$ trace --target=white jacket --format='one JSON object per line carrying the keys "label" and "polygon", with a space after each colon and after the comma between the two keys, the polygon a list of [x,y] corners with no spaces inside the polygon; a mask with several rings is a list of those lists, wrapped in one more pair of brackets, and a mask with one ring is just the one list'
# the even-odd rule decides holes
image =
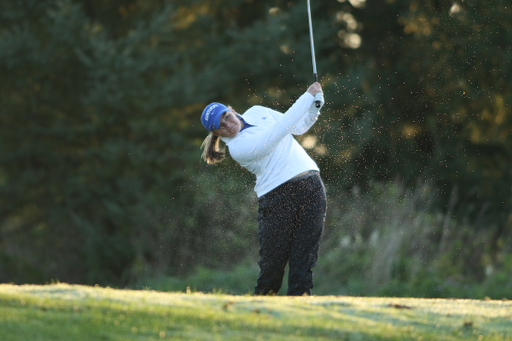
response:
{"label": "white jacket", "polygon": [[285,114],[276,111],[262,106],[254,106],[247,110],[242,116],[247,123],[254,126],[245,129],[232,138],[221,137],[226,144],[233,159],[256,176],[256,184],[254,189],[258,197],[262,196],[300,173],[310,170],[319,170],[317,165],[294,138],[291,134],[300,135],[306,132],[316,121],[319,114],[319,110],[309,110],[315,97],[306,91],[292,106]]}

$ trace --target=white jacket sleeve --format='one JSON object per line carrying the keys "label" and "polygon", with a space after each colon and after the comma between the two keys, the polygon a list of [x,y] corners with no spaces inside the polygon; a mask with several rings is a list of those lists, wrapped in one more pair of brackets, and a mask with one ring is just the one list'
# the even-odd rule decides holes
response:
{"label": "white jacket sleeve", "polygon": [[[282,139],[293,131],[311,106],[315,97],[307,92],[300,96],[297,100],[284,114],[277,117],[276,122],[271,129],[266,130],[261,134],[244,137],[243,143],[237,143],[230,147],[229,151],[232,157],[240,163],[248,162],[259,159],[269,154]],[[268,109],[274,117],[273,110]]]}
{"label": "white jacket sleeve", "polygon": [[[313,113],[308,111],[293,128],[290,132],[294,135],[301,135],[308,131],[314,124],[317,120],[319,115],[319,112]],[[277,111],[273,110],[271,110],[271,114],[274,118],[274,119],[278,120],[283,114]]]}
{"label": "white jacket sleeve", "polygon": [[[321,107],[317,108],[312,104],[306,113],[293,128],[290,132],[294,135],[301,135],[307,132],[314,124],[318,119],[320,112]],[[271,114],[277,121],[283,114],[275,110],[271,110]],[[315,97],[315,100],[320,99],[323,107],[323,95],[319,95],[321,96]]]}

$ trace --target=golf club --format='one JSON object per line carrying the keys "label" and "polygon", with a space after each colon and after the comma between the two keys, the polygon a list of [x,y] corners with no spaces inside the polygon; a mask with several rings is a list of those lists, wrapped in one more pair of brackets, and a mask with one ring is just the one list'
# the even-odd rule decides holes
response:
{"label": "golf club", "polygon": [[[314,44],[313,33],[312,22],[310,4],[310,0],[307,0],[307,5],[309,24],[310,41],[311,45],[312,60],[313,68],[313,74],[314,82],[318,82],[318,77],[317,73],[315,55]],[[319,101],[315,101],[316,106],[318,109],[321,105]]]}

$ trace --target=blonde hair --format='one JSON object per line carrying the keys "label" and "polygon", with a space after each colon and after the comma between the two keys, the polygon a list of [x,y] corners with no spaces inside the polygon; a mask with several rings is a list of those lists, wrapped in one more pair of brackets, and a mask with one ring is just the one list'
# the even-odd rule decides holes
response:
{"label": "blonde hair", "polygon": [[224,149],[220,149],[220,136],[214,135],[212,131],[205,139],[200,147],[203,148],[202,156],[203,160],[207,162],[207,164],[216,164],[220,162],[224,159],[225,155]]}

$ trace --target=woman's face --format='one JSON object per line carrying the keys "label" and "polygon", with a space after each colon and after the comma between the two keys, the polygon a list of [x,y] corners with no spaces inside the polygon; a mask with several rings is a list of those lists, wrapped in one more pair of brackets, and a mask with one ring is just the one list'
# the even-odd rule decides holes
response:
{"label": "woman's face", "polygon": [[232,137],[236,136],[243,126],[243,122],[238,118],[233,109],[231,109],[223,113],[219,121],[219,129],[212,130],[214,134],[221,137]]}

